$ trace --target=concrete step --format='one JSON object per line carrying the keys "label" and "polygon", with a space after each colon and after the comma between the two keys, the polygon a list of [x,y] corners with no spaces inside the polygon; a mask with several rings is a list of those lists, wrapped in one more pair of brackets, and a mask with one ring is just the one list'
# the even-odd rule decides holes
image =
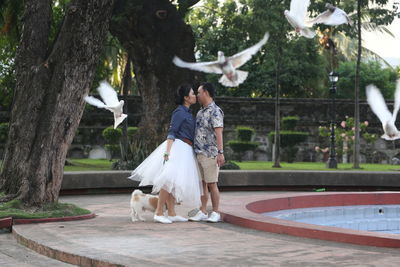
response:
{"label": "concrete step", "polygon": [[33,251],[22,245],[18,244],[12,234],[4,230],[0,230],[0,266],[5,267],[27,267],[36,266],[40,267],[47,266],[55,266],[59,267],[74,266],[57,260],[46,257]]}

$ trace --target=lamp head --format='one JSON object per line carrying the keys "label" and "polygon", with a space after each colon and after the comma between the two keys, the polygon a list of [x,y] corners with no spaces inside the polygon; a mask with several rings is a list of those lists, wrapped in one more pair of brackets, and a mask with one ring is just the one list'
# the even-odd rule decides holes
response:
{"label": "lamp head", "polygon": [[338,73],[332,71],[332,72],[329,73],[329,78],[330,82],[335,83],[337,82],[339,77]]}

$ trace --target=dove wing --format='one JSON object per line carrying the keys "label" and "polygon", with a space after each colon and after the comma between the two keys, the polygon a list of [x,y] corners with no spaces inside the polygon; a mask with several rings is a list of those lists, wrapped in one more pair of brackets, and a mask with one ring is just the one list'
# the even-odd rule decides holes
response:
{"label": "dove wing", "polygon": [[267,31],[264,36],[262,40],[261,40],[256,44],[228,58],[228,60],[230,60],[232,64],[235,69],[238,68],[244,64],[249,60],[250,60],[253,55],[257,53],[260,49],[267,41],[269,37],[269,33]]}
{"label": "dove wing", "polygon": [[102,81],[97,89],[101,97],[105,103],[108,107],[114,107],[118,105],[119,104],[117,92],[111,86],[108,82],[104,81]]}
{"label": "dove wing", "polygon": [[396,87],[394,101],[393,118],[392,116],[393,121],[396,121],[397,114],[400,108],[400,80],[399,78],[396,82]]}
{"label": "dove wing", "polygon": [[209,73],[213,73],[222,74],[222,70],[218,62],[217,61],[209,62],[192,63],[183,61],[179,57],[175,56],[173,60],[173,63],[177,66],[182,68],[186,68],[198,71]]}
{"label": "dove wing", "polygon": [[384,123],[388,121],[392,118],[392,114],[389,111],[386,104],[384,99],[378,88],[374,85],[367,85],[366,90],[367,100],[372,110],[377,116],[382,123]]}
{"label": "dove wing", "polygon": [[314,24],[318,24],[325,23],[328,19],[329,21],[329,19],[331,15],[333,13],[328,10],[325,11],[313,19],[309,20],[307,23],[312,25]]}
{"label": "dove wing", "polygon": [[105,108],[106,106],[102,101],[92,96],[87,96],[83,99],[85,99],[85,101],[91,105],[101,108]]}
{"label": "dove wing", "polygon": [[347,24],[348,22],[347,14],[341,9],[336,7],[334,11],[323,23],[327,25],[330,25],[335,26],[343,24]]}
{"label": "dove wing", "polygon": [[296,17],[298,21],[304,22],[304,21],[306,17],[308,7],[310,3],[310,1],[308,0],[291,0],[290,7],[290,12],[292,16]]}

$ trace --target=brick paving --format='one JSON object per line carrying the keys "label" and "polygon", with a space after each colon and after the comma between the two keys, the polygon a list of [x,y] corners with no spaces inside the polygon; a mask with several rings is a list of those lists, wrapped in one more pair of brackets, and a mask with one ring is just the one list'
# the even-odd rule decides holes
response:
{"label": "brick paving", "polygon": [[[52,257],[56,257],[83,266],[186,266],[190,265],[201,266],[398,266],[400,262],[399,249],[383,248],[361,246],[281,235],[244,228],[226,223],[216,223],[218,224],[189,222],[166,225],[151,222],[152,214],[146,214],[147,222],[132,223],[129,216],[129,194],[118,194],[114,195],[101,195],[67,196],[61,197],[61,201],[77,204],[99,215],[94,219],[78,221],[35,224],[14,226],[14,237],[25,243],[30,247]],[[238,197],[259,195],[283,194],[286,192],[223,192],[221,203],[231,201]],[[3,240],[16,246],[11,234],[2,233],[0,249],[0,266],[8,266],[2,264],[6,259],[4,250],[10,246],[4,244]],[[12,263],[13,257],[16,262],[26,254],[34,253],[28,249],[17,245],[21,251],[7,260]],[[177,207],[178,214],[185,215],[192,209],[182,205]],[[9,265],[12,266],[60,266],[64,263],[35,265],[32,261],[32,265]]]}

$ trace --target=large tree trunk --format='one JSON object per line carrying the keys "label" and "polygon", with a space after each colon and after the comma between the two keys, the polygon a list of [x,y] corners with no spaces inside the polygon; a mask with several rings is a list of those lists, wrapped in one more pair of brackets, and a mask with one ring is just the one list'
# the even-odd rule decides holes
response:
{"label": "large tree trunk", "polygon": [[[154,147],[166,138],[165,134],[169,124],[171,113],[174,107],[174,94],[179,84],[184,83],[193,83],[194,79],[193,72],[178,68],[172,63],[173,56],[177,55],[185,60],[194,61],[194,38],[191,28],[183,22],[182,13],[168,0],[137,0],[133,1],[119,0],[116,4],[115,13],[110,28],[111,33],[118,38],[123,47],[128,51],[133,63],[133,68],[138,87],[142,95],[143,107],[143,116],[140,124],[139,134],[142,140],[150,149]],[[178,1],[181,3],[186,1]]]}
{"label": "large tree trunk", "polygon": [[16,58],[16,80],[15,97],[11,115],[9,137],[6,149],[4,167],[0,177],[0,188],[10,197],[21,199],[28,206],[40,206],[45,203],[57,201],[63,175],[63,169],[67,151],[80,121],[84,107],[83,97],[89,92],[95,72],[95,70],[107,31],[112,11],[113,0],[72,0],[69,6],[63,24],[53,45],[49,47],[49,36],[52,13],[51,5],[53,0],[25,0],[24,24],[22,36]]}

